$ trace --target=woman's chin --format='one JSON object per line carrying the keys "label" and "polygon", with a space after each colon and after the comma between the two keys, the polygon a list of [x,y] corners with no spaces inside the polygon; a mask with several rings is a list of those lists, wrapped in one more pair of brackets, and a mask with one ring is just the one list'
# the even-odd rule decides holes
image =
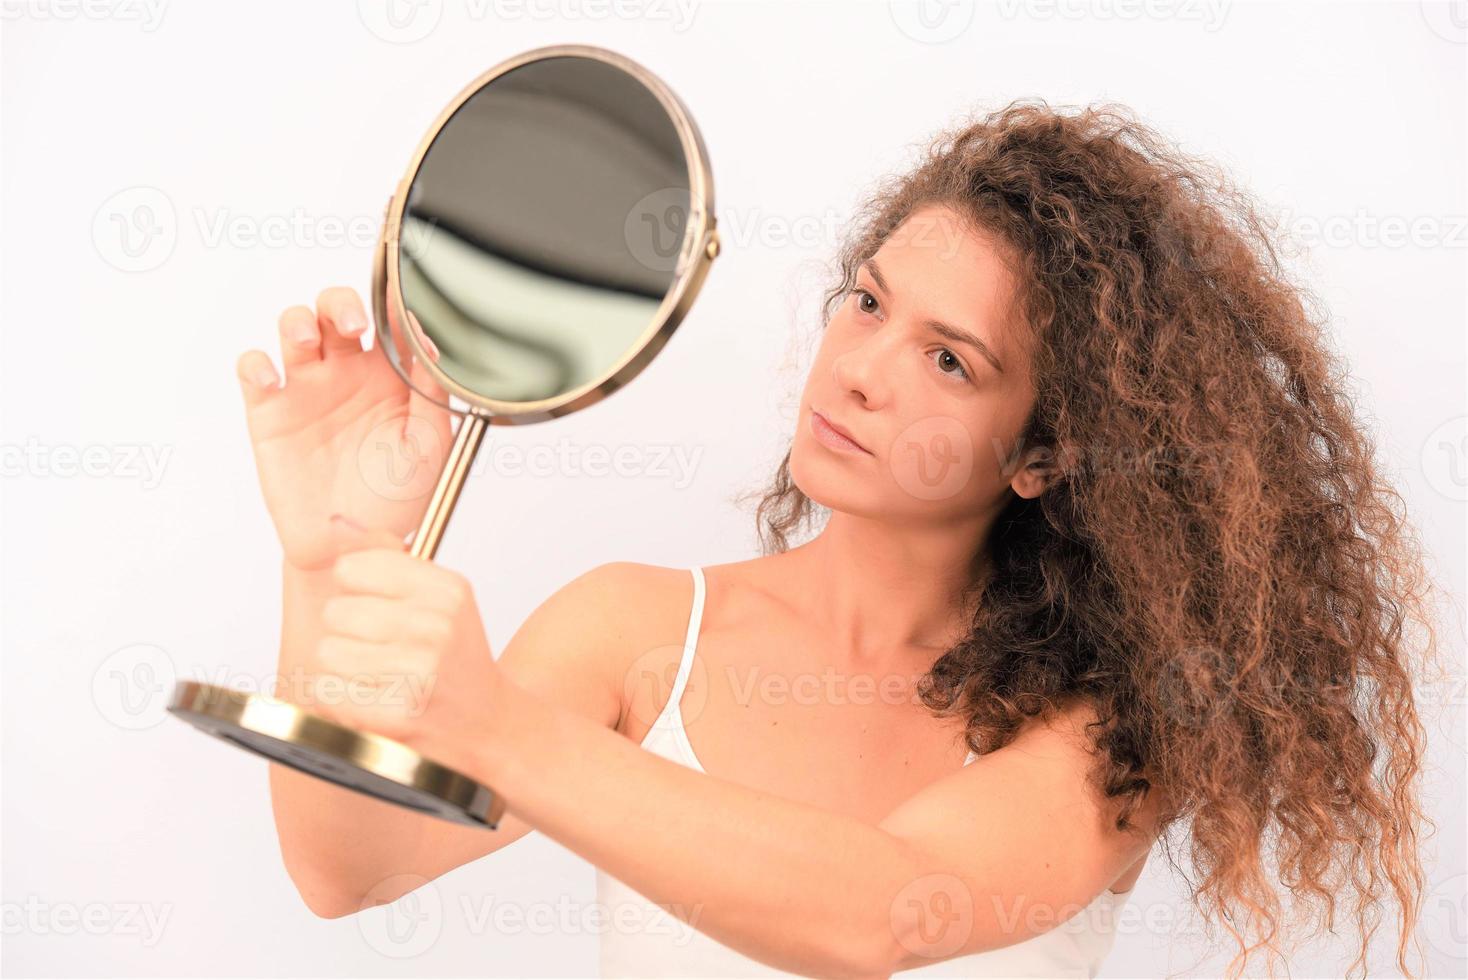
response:
{"label": "woman's chin", "polygon": [[818,446],[809,453],[792,452],[789,467],[791,480],[813,503],[831,510],[857,514],[866,514],[879,511],[875,504],[879,488],[871,486],[869,475],[856,473],[844,461],[831,456],[830,451]]}

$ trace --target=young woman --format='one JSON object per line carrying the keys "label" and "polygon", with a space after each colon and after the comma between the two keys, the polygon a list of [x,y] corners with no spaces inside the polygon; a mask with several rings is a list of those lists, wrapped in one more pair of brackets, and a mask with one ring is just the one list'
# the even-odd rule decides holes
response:
{"label": "young woman", "polygon": [[[283,676],[373,678],[381,697],[331,700],[282,689],[330,717],[400,739],[502,791],[509,811],[497,833],[459,828],[272,766],[272,797],[285,864],[311,910],[334,917],[389,900],[538,829],[596,864],[609,918],[601,962],[607,974],[881,976],[912,969],[955,975],[1093,976],[1114,937],[1114,916],[1155,842],[1184,838],[1195,902],[1238,945],[1235,973],[1260,949],[1272,959],[1312,921],[1369,938],[1388,899],[1402,915],[1396,954],[1403,972],[1423,886],[1416,779],[1425,743],[1412,692],[1416,658],[1434,645],[1418,548],[1375,462],[1319,323],[1282,271],[1254,206],[1205,163],[1181,155],[1120,109],[1059,112],[1021,101],[937,138],[917,168],[880,186],[842,252],[792,444],[758,510],[765,555],[691,571],[613,562],[572,580],[531,615],[496,661],[463,577],[403,553],[426,501],[377,492],[383,455],[360,450],[387,430],[415,452],[447,443],[448,420],[410,395],[379,354],[362,349],[368,320],[356,294],[336,288],[280,317],[284,384],[265,353],[251,350],[238,362],[263,489],[284,548]],[[675,914],[679,930],[616,927],[641,908]],[[817,534],[792,548],[789,535],[818,522]]]}

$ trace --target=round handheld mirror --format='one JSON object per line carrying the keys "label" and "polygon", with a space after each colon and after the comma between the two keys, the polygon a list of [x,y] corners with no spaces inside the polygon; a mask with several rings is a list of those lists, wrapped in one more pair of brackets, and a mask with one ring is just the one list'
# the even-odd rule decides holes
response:
{"label": "round handheld mirror", "polygon": [[[687,109],[670,89],[642,66],[614,52],[588,45],[537,48],[504,62],[471,82],[430,127],[389,204],[374,261],[372,295],[378,348],[415,392],[460,416],[453,445],[410,549],[417,558],[432,560],[487,425],[538,423],[588,407],[625,385],[654,358],[686,315],[718,251],[711,171],[701,137]],[[193,681],[177,684],[169,710],[207,733],[285,765],[351,789],[449,820],[495,829],[505,800],[491,789],[392,740],[344,727],[280,699]]]}

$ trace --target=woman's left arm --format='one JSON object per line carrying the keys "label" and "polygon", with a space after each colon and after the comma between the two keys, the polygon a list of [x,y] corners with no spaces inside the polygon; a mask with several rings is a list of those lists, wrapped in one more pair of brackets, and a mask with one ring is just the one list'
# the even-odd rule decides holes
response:
{"label": "woman's left arm", "polygon": [[1054,927],[1089,903],[1147,851],[1150,839],[1115,831],[1085,789],[1087,757],[1069,721],[1037,728],[911,796],[876,825],[739,785],[649,753],[617,733],[506,683],[489,713],[492,723],[475,751],[475,776],[504,794],[511,812],[700,930],[744,954],[780,969],[815,976],[881,976],[955,956],[1005,946]]}
{"label": "woman's left arm", "polygon": [[425,697],[330,712],[343,721],[392,736],[496,789],[509,811],[714,939],[780,970],[823,976],[883,975],[955,956],[1008,945],[1056,926],[1091,901],[1149,848],[1151,836],[1117,831],[1091,786],[1081,716],[1073,713],[1029,728],[1011,743],[915,793],[875,825],[729,782],[650,753],[611,729],[535,696],[495,668],[471,588],[458,573],[380,546],[339,558],[334,576],[351,606],[352,635],[323,639],[321,660],[335,675],[396,675]]}

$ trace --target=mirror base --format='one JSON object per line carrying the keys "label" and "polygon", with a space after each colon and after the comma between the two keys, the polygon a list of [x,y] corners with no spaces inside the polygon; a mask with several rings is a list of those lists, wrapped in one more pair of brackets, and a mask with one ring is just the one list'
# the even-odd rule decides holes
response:
{"label": "mirror base", "polygon": [[505,809],[501,795],[460,772],[425,757],[402,744],[379,735],[352,730],[276,698],[195,681],[180,681],[175,687],[168,711],[204,732],[276,762],[355,791],[452,822],[490,830],[496,829]]}

